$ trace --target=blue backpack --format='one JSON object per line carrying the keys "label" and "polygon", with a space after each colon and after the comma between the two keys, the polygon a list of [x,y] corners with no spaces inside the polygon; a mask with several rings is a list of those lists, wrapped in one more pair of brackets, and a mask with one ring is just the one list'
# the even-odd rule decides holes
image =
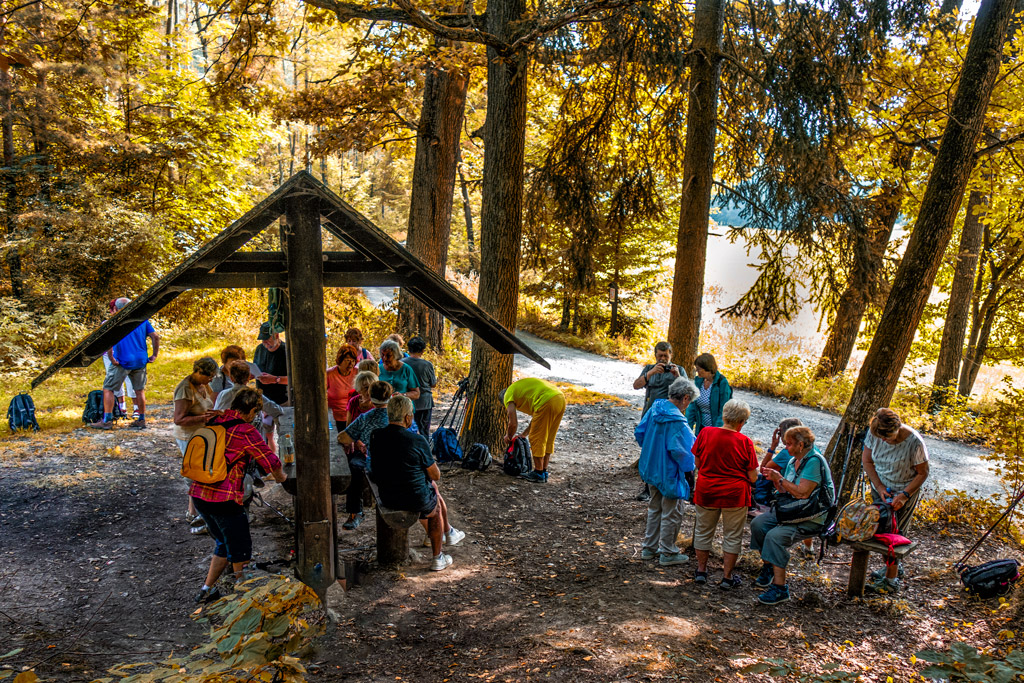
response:
{"label": "blue backpack", "polygon": [[458,437],[454,429],[447,427],[441,427],[436,430],[432,436],[432,452],[436,461],[440,463],[453,462],[462,460],[463,456],[463,451],[458,441]]}
{"label": "blue backpack", "polygon": [[26,392],[21,392],[12,398],[8,410],[8,420],[9,426],[12,432],[31,429],[38,432],[40,428],[35,416],[35,409],[34,402],[30,395]]}

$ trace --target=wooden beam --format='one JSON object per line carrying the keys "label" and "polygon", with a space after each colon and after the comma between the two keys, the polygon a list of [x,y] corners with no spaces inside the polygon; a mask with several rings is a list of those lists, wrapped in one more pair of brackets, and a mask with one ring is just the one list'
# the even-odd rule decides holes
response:
{"label": "wooden beam", "polygon": [[[237,252],[216,267],[217,273],[282,273],[286,271],[286,264],[284,252]],[[325,252],[323,256],[325,272],[378,272],[391,270],[354,252]]]}
{"label": "wooden beam", "polygon": [[325,369],[326,361],[323,291],[324,281],[319,198],[303,194],[286,199],[288,276],[287,285],[289,309],[287,343],[290,361],[289,382],[292,386],[294,399],[294,438],[296,453],[296,472],[297,576],[324,600],[328,588],[336,578],[333,501],[331,495],[329,435]]}
{"label": "wooden beam", "polygon": [[[178,292],[202,288],[222,289],[269,288],[273,287],[288,288],[288,278],[286,272],[276,273],[204,273],[190,274],[183,277],[170,288]],[[323,273],[323,287],[374,287],[401,286],[407,281],[395,273],[360,272],[350,273]]]}

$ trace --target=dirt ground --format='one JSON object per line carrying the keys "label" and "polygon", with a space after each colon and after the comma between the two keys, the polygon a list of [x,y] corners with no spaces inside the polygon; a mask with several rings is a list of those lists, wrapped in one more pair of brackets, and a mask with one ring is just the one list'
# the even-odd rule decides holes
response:
{"label": "dirt ground", "polygon": [[[850,600],[845,597],[849,552],[832,550],[821,567],[801,557],[791,565],[792,602],[770,608],[756,604],[751,579],[760,562],[746,553],[739,564],[747,584],[731,591],[719,590],[720,556],[713,556],[711,582],[704,588],[692,583],[693,564],[666,568],[638,558],[646,505],[633,499],[639,483],[630,466],[637,454],[631,432],[639,413],[631,407],[570,405],[559,434],[548,485],[531,484],[502,474],[497,466],[484,473],[445,472],[441,483],[454,523],[468,538],[451,551],[455,564],[446,572],[429,572],[420,529],[410,532],[419,559],[398,572],[373,566],[374,523],[372,513],[356,532],[343,532],[344,556],[365,561],[368,572],[347,592],[340,616],[310,662],[310,681],[511,681],[740,680],[739,668],[762,658],[780,658],[809,673],[836,662],[868,681],[907,681],[917,669],[910,658],[919,648],[941,648],[956,640],[1004,649],[1020,643],[1020,599],[983,603],[963,597],[948,566],[968,546],[970,530],[919,528],[913,536],[923,545],[909,560],[907,590],[895,598]],[[205,629],[189,619],[193,597],[204,577],[212,541],[187,533],[185,487],[177,473],[178,453],[169,432],[169,407],[156,407],[148,431],[44,435],[0,445],[0,635],[3,651],[24,648],[0,664],[17,669],[32,666],[46,680],[89,681],[116,663],[156,660],[204,642]],[[252,515],[257,562],[287,558],[292,537],[289,524],[264,507]],[[1020,555],[1007,548],[989,544],[978,559]],[[287,495],[277,488],[268,498],[289,513]],[[682,526],[687,537],[694,517],[688,509]],[[770,680],[762,675],[746,675],[745,680]]]}

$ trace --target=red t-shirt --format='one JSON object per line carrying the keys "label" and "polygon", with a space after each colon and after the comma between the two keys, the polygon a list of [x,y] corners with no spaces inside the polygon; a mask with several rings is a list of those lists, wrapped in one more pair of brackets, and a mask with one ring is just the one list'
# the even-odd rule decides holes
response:
{"label": "red t-shirt", "polygon": [[758,468],[753,442],[743,434],[723,428],[706,427],[701,429],[692,450],[695,456],[698,471],[694,502],[702,507],[715,508],[749,507],[752,503],[751,488],[747,472]]}

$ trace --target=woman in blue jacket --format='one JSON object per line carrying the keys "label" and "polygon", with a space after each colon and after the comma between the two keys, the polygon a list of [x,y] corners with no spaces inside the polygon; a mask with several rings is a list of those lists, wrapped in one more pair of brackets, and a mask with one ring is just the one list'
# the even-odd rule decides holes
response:
{"label": "woman in blue jacket", "polygon": [[696,376],[695,383],[700,395],[691,403],[686,411],[686,417],[695,434],[699,434],[700,430],[706,426],[723,427],[722,411],[724,406],[732,397],[732,390],[726,378],[718,371],[718,367],[714,357],[708,353],[702,353],[695,358]]}
{"label": "woman in blue jacket", "polygon": [[683,413],[699,393],[693,382],[683,376],[673,381],[668,390],[668,398],[655,400],[635,430],[635,437],[641,448],[639,472],[643,480],[650,486],[651,496],[649,503],[645,536],[641,558],[645,560],[659,559],[659,564],[663,566],[682,564],[688,561],[688,556],[680,552],[676,542],[682,518],[680,502],[689,496],[690,491],[685,474],[694,470],[694,457],[691,449],[695,441],[695,436],[687,424]]}

